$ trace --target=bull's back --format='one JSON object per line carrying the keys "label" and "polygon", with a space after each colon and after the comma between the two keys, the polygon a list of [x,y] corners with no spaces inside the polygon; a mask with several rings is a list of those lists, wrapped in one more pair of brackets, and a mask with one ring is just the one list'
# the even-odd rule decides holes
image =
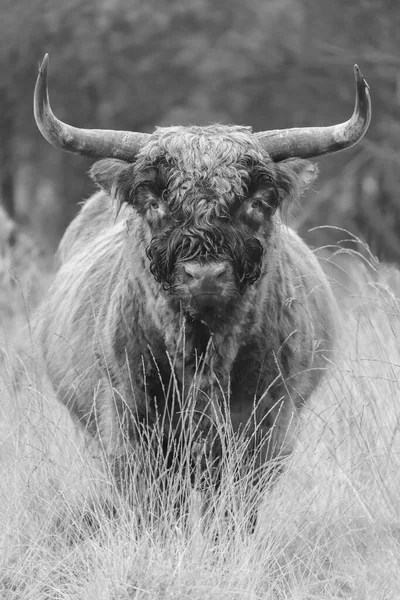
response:
{"label": "bull's back", "polygon": [[67,228],[62,238],[57,252],[57,256],[60,264],[65,263],[72,255],[89,246],[100,235],[114,226],[116,217],[116,213],[113,207],[111,198],[101,190],[84,202],[78,214],[72,221]]}

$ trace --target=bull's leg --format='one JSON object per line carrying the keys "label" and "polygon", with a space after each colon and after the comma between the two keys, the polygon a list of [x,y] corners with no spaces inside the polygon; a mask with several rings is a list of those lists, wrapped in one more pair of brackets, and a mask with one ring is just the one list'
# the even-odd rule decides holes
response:
{"label": "bull's leg", "polygon": [[132,406],[122,394],[112,386],[111,378],[108,372],[98,383],[97,387],[94,392],[94,403],[97,407],[96,420],[97,437],[105,462],[116,485],[117,491],[125,497],[129,495],[138,470],[137,443],[138,438],[136,425],[137,417],[129,407]]}
{"label": "bull's leg", "polygon": [[271,487],[284,470],[288,457],[292,454],[296,439],[296,429],[298,425],[299,414],[297,409],[290,398],[284,396],[277,401],[261,416],[255,421],[261,423],[253,434],[251,458],[251,467],[253,471],[251,497],[250,503],[252,507],[249,519],[250,527],[253,531],[257,521],[257,516],[260,502],[266,489]]}
{"label": "bull's leg", "polygon": [[287,457],[292,453],[296,438],[295,434],[298,421],[298,412],[289,396],[279,395],[278,390],[274,390],[274,395],[270,394],[261,399],[251,410],[248,403],[234,402],[231,417],[232,426],[236,436],[232,460],[238,460],[238,464],[233,467],[238,475],[236,483],[240,490],[239,496],[246,499],[249,513],[247,518],[249,530],[253,530],[256,523],[258,508],[266,489],[272,485],[284,469]]}
{"label": "bull's leg", "polygon": [[188,512],[188,499],[190,488],[190,471],[181,456],[185,456],[184,446],[185,440],[173,427],[169,427],[165,422],[162,415],[155,419],[153,415],[132,415],[130,411],[123,411],[121,407],[115,409],[113,403],[108,412],[103,415],[106,432],[113,431],[117,433],[116,437],[110,435],[104,444],[107,448],[108,461],[119,492],[133,508],[139,524],[145,527],[156,522],[162,524],[172,510],[176,520],[182,523]]}
{"label": "bull's leg", "polygon": [[273,470],[281,471],[285,458],[291,454],[295,445],[299,414],[291,399],[284,395],[273,403],[267,410],[263,409],[263,414],[259,416],[256,420],[260,424],[258,430],[255,431],[254,442],[255,466],[262,469],[266,465],[270,465]]}

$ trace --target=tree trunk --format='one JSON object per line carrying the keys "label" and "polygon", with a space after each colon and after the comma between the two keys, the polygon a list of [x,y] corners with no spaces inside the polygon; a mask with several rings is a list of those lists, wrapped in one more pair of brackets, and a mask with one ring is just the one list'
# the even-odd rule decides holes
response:
{"label": "tree trunk", "polygon": [[14,194],[15,189],[14,182],[14,163],[13,159],[14,141],[14,112],[12,103],[6,89],[0,89],[0,107],[1,105],[0,117],[0,201],[10,217],[14,219],[16,215],[15,199]]}

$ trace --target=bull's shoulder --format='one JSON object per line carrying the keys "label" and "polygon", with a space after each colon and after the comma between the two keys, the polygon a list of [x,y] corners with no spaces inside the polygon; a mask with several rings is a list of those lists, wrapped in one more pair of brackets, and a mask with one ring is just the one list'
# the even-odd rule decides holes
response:
{"label": "bull's shoulder", "polygon": [[268,270],[258,283],[247,317],[245,329],[248,333],[249,339],[258,339],[263,347],[266,343],[275,354],[281,349],[283,344],[298,349],[298,355],[308,353],[316,346],[332,347],[337,323],[338,309],[330,284],[315,254],[296,232],[284,225],[279,225],[276,233],[275,246],[269,258]]}
{"label": "bull's shoulder", "polygon": [[[275,246],[269,257],[268,270],[260,279],[248,308],[242,331],[244,335],[232,374],[232,388],[238,398],[248,394],[242,381],[247,381],[244,374],[251,373],[250,381],[257,382],[257,389],[270,389],[273,397],[273,387],[282,392],[282,378],[297,406],[315,389],[333,355],[337,328],[338,310],[329,282],[314,253],[296,232],[283,225],[276,232]],[[257,392],[249,387],[252,396]]]}
{"label": "bull's shoulder", "polygon": [[92,196],[84,202],[79,212],[69,225],[66,230],[60,243],[57,253],[59,264],[66,262],[71,256],[82,248],[87,247],[96,238],[101,235],[114,226],[121,216],[117,217],[116,210],[109,196],[101,191]]}
{"label": "bull's shoulder", "polygon": [[280,225],[277,240],[276,267],[283,281],[284,287],[299,289],[306,292],[311,292],[316,288],[321,287],[321,295],[331,295],[331,291],[328,279],[315,253],[295,231],[284,225]]}
{"label": "bull's shoulder", "polygon": [[315,253],[302,239],[296,232],[287,227],[282,226],[280,234],[280,246],[278,254],[277,268],[280,284],[276,289],[277,293],[281,295],[280,302],[282,313],[282,322],[287,323],[289,327],[296,328],[300,331],[306,331],[310,328],[308,335],[315,341],[319,339],[326,339],[330,347],[337,326],[338,308],[332,289],[327,276],[321,266]]}

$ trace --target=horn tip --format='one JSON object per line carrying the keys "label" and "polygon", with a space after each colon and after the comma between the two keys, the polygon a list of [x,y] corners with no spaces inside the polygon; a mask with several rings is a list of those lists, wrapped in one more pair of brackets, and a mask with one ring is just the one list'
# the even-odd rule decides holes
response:
{"label": "horn tip", "polygon": [[50,54],[46,53],[39,67],[39,75],[41,75],[46,74],[48,67],[49,59],[49,55]]}
{"label": "horn tip", "polygon": [[355,64],[354,67],[354,72],[356,83],[359,84],[363,85],[365,88],[369,90],[370,89],[369,86],[362,73],[361,70],[357,64]]}

